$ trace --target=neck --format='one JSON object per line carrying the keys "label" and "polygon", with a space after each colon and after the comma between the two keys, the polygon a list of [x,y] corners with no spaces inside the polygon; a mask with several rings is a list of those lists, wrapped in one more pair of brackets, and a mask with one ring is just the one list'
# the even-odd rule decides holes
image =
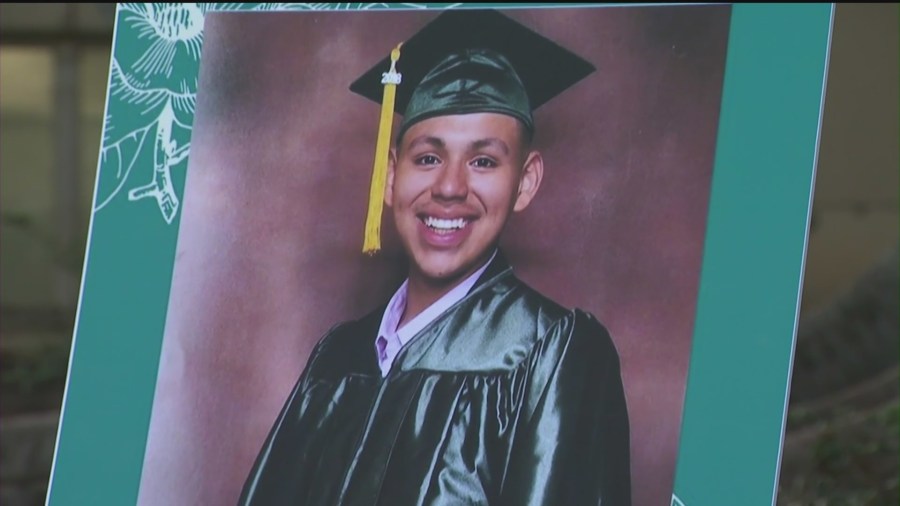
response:
{"label": "neck", "polygon": [[418,315],[453,289],[458,286],[490,261],[494,254],[493,252],[475,267],[464,274],[447,280],[429,278],[423,275],[414,268],[410,269],[408,281],[406,307],[400,321],[399,326],[401,326]]}

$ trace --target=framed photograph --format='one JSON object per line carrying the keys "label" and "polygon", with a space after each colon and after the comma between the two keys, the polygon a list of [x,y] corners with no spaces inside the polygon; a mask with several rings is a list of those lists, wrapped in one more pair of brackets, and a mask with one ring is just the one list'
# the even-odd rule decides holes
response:
{"label": "framed photograph", "polygon": [[432,4],[119,4],[111,63],[106,115],[76,329],[47,504],[518,504],[751,505],[775,503],[833,15],[833,5],[649,4],[564,6]]}

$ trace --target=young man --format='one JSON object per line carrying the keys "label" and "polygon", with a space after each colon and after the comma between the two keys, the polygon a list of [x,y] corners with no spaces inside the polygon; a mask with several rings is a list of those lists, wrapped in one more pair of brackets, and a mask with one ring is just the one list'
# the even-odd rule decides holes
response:
{"label": "young man", "polygon": [[[371,505],[493,504],[510,505],[626,505],[630,503],[629,427],[617,353],[605,328],[586,312],[565,309],[517,280],[497,246],[508,217],[528,206],[539,189],[544,172],[542,156],[530,146],[534,128],[532,110],[593,71],[583,60],[494,11],[451,11],[443,14],[405,44],[397,67],[404,76],[396,97],[404,119],[389,158],[384,197],[410,261],[408,277],[389,302],[361,319],[336,326],[320,341],[264,444],[244,487],[240,504]],[[391,63],[385,60],[350,88],[370,98],[381,98],[379,77]]]}

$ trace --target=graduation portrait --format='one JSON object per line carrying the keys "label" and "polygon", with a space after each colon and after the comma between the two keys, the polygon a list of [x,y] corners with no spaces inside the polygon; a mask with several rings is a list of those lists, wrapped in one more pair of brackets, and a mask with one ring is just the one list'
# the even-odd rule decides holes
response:
{"label": "graduation portrait", "polygon": [[728,5],[641,6],[314,12],[212,12],[206,13],[196,106],[169,300],[138,497],[139,504],[342,505],[660,505],[672,502],[714,163],[731,12]]}

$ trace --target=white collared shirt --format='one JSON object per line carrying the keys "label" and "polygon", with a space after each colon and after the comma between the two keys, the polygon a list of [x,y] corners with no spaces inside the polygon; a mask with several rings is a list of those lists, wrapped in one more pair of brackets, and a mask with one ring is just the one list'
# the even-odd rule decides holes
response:
{"label": "white collared shirt", "polygon": [[414,318],[398,329],[398,325],[407,306],[408,279],[403,283],[391,299],[384,313],[375,342],[375,352],[384,378],[389,372],[393,361],[400,349],[425,327],[466,295],[496,256],[496,249],[490,259],[479,269],[428,307]]}

